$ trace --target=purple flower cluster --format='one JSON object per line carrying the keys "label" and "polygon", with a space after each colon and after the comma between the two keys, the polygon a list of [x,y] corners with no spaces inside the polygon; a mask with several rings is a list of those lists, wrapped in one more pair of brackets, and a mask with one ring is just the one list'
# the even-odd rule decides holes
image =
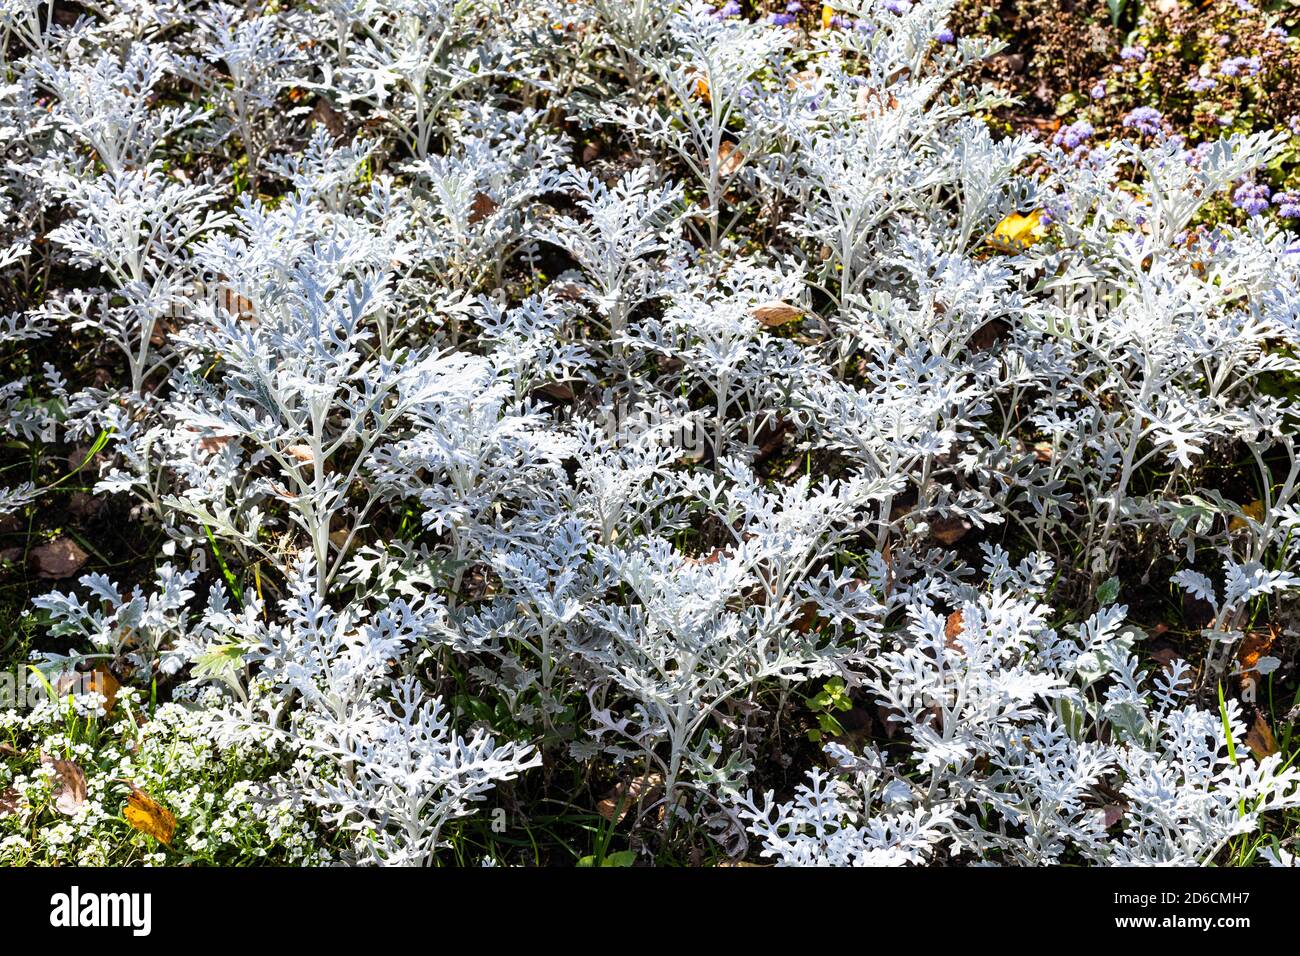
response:
{"label": "purple flower cluster", "polygon": [[1235,207],[1242,209],[1248,216],[1258,216],[1268,209],[1270,202],[1270,188],[1266,185],[1246,182],[1240,185],[1233,194],[1232,203]]}
{"label": "purple flower cluster", "polygon": [[1238,77],[1248,75],[1254,75],[1260,72],[1261,64],[1259,57],[1252,57],[1236,56],[1224,61],[1220,69],[1221,74],[1230,77]]}
{"label": "purple flower cluster", "polygon": [[719,15],[724,18],[738,17],[742,14],[742,9],[738,0],[728,0],[719,11]]}
{"label": "purple flower cluster", "polygon": [[885,0],[884,6],[887,11],[896,15],[903,15],[910,11],[911,7],[911,0]]}
{"label": "purple flower cluster", "polygon": [[1202,77],[1198,76],[1193,78],[1187,82],[1188,89],[1197,93],[1205,92],[1218,86],[1217,81],[1209,77]]}
{"label": "purple flower cluster", "polygon": [[1106,96],[1107,90],[1105,83],[1098,81],[1091,89],[1089,93],[1091,99],[1096,100],[1101,100]]}
{"label": "purple flower cluster", "polygon": [[939,43],[944,44],[951,44],[955,42],[955,34],[951,29],[943,28],[934,34],[934,40]]}
{"label": "purple flower cluster", "polygon": [[792,24],[796,21],[796,15],[788,13],[775,13],[770,15],[769,20],[772,25],[779,26],[786,26]]}
{"label": "purple flower cluster", "polygon": [[1081,120],[1062,128],[1054,134],[1052,142],[1072,152],[1077,150],[1084,146],[1089,139],[1094,135],[1095,130],[1088,122]]}
{"label": "purple flower cluster", "polygon": [[1123,117],[1122,124],[1125,128],[1133,128],[1144,134],[1154,136],[1161,132],[1163,120],[1162,114],[1153,107],[1143,106],[1134,109]]}
{"label": "purple flower cluster", "polygon": [[1289,191],[1276,194],[1273,198],[1273,202],[1277,207],[1279,215],[1286,218],[1300,218],[1300,192]]}
{"label": "purple flower cluster", "polygon": [[1146,50],[1140,46],[1126,46],[1122,48],[1120,55],[1124,61],[1141,63],[1146,61]]}

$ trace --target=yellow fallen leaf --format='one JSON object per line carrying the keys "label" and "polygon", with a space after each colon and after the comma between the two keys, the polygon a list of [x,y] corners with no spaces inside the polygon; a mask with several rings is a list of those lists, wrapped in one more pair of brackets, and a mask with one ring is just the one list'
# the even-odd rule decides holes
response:
{"label": "yellow fallen leaf", "polygon": [[172,813],[152,798],[131,784],[131,793],[124,811],[125,819],[131,827],[152,837],[169,846],[176,827],[176,819]]}
{"label": "yellow fallen leaf", "polygon": [[783,325],[800,318],[803,314],[803,310],[798,307],[779,301],[772,301],[756,305],[751,313],[764,327],[775,327]]}
{"label": "yellow fallen leaf", "polygon": [[285,449],[286,453],[296,460],[306,463],[314,463],[314,454],[311,448],[306,445],[298,444],[289,446]]}
{"label": "yellow fallen leaf", "polygon": [[[1258,522],[1264,521],[1264,501],[1257,499],[1243,506],[1241,510],[1244,515]],[[1243,517],[1234,517],[1230,519],[1228,529],[1230,533],[1246,529],[1249,525]]]}
{"label": "yellow fallen leaf", "polygon": [[1022,251],[1041,239],[1045,236],[1047,229],[1043,216],[1043,210],[1039,209],[1026,215],[1012,213],[1000,221],[985,241],[999,250],[1015,253]]}
{"label": "yellow fallen leaf", "polygon": [[822,8],[821,19],[823,29],[830,29],[832,21],[835,15],[834,9],[829,4],[824,4]]}

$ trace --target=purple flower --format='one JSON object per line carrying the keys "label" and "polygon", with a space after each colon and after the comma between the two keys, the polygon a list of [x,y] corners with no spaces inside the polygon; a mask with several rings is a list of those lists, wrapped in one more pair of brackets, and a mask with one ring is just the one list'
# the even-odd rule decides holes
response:
{"label": "purple flower", "polygon": [[1123,117],[1122,123],[1123,127],[1136,129],[1142,133],[1154,136],[1161,132],[1163,118],[1160,112],[1153,107],[1143,106],[1136,108]]}
{"label": "purple flower", "polygon": [[1251,13],[1256,12],[1256,7],[1247,0],[1235,0],[1235,4],[1240,11],[1244,13]]}
{"label": "purple flower", "polygon": [[797,0],[791,0],[786,5],[785,10],[789,13],[797,13],[803,10],[803,4]]}
{"label": "purple flower", "polygon": [[1217,86],[1217,81],[1209,77],[1201,77],[1199,76],[1187,81],[1187,88],[1193,92],[1199,93],[1207,91]]}
{"label": "purple flower", "polygon": [[719,12],[720,16],[724,18],[728,18],[740,16],[742,12],[742,8],[738,0],[729,0],[722,7]]}
{"label": "purple flower", "polygon": [[1261,66],[1259,57],[1245,57],[1239,56],[1226,59],[1221,66],[1220,71],[1224,76],[1239,77],[1245,75],[1256,75],[1260,70]]}
{"label": "purple flower", "polygon": [[1091,138],[1095,132],[1094,128],[1088,122],[1081,120],[1062,128],[1054,134],[1052,142],[1072,152],[1077,150],[1085,145],[1087,140]]}
{"label": "purple flower", "polygon": [[1131,62],[1145,62],[1146,58],[1146,52],[1144,48],[1140,46],[1125,46],[1121,51],[1120,55],[1123,60]]}
{"label": "purple flower", "polygon": [[955,34],[951,29],[943,28],[934,34],[935,41],[941,44],[950,44],[955,42]]}
{"label": "purple flower", "polygon": [[885,0],[884,6],[886,10],[895,15],[902,15],[908,12],[911,8],[911,4],[910,0]]}
{"label": "purple flower", "polygon": [[1273,198],[1273,203],[1277,206],[1279,215],[1285,218],[1300,218],[1300,192],[1289,191],[1276,194]]}
{"label": "purple flower", "polygon": [[1262,214],[1269,206],[1270,188],[1264,184],[1243,183],[1233,193],[1232,202],[1234,206],[1243,210],[1247,216],[1253,217]]}
{"label": "purple flower", "polygon": [[1101,100],[1106,96],[1107,90],[1106,86],[1104,82],[1097,82],[1091,89],[1089,94],[1091,99],[1096,100]]}
{"label": "purple flower", "polygon": [[795,22],[796,18],[793,14],[781,13],[775,13],[770,16],[769,21],[772,25],[779,26],[786,26]]}
{"label": "purple flower", "polygon": [[859,18],[854,21],[853,27],[855,31],[866,33],[868,35],[874,34],[877,30],[877,26],[869,20],[863,18]]}

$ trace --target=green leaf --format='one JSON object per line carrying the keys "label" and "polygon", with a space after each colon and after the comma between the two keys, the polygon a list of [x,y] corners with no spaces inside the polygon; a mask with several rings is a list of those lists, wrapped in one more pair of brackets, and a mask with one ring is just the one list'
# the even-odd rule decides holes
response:
{"label": "green leaf", "polygon": [[1097,597],[1100,604],[1104,606],[1114,604],[1119,595],[1121,586],[1119,578],[1112,576],[1102,583],[1098,591]]}

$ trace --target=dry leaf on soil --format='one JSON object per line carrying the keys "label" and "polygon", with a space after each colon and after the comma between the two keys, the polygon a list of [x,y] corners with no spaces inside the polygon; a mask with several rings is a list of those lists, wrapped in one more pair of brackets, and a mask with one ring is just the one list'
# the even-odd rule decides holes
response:
{"label": "dry leaf on soil", "polygon": [[87,798],[87,786],[84,773],[75,762],[42,755],[41,762],[51,767],[55,776],[55,807],[61,813],[67,816],[74,816]]}
{"label": "dry leaf on soil", "polygon": [[962,610],[955,610],[948,616],[945,626],[945,645],[950,649],[960,652],[961,646],[956,639],[964,630],[964,619]]}
{"label": "dry leaf on soil", "polygon": [[721,176],[729,176],[735,173],[740,167],[744,159],[743,153],[732,143],[725,140],[719,147],[718,153],[719,161],[718,169]]}
{"label": "dry leaf on soil", "polygon": [[756,305],[750,314],[765,327],[777,327],[789,323],[803,316],[803,310],[796,306],[779,301],[772,301]]}
{"label": "dry leaf on soil", "polygon": [[1249,696],[1258,689],[1259,674],[1253,670],[1259,663],[1261,657],[1269,655],[1278,632],[1273,626],[1266,630],[1254,630],[1247,632],[1238,649],[1238,661],[1243,672],[1240,676],[1241,691]]}
{"label": "dry leaf on soil", "polygon": [[627,783],[619,783],[601,800],[597,803],[597,812],[605,819],[616,824],[622,820],[630,809],[640,800],[643,794],[647,794],[663,783],[662,775],[654,773],[635,778]]}
{"label": "dry leaf on soil", "polygon": [[1278,752],[1278,747],[1271,728],[1262,713],[1257,713],[1253,725],[1247,733],[1245,740],[1246,744],[1257,759],[1262,759]]}
{"label": "dry leaf on soil", "polygon": [[952,545],[964,538],[973,526],[965,518],[956,517],[935,519],[929,522],[930,534],[935,540],[945,545]]}
{"label": "dry leaf on soil", "polygon": [[489,195],[479,191],[475,196],[471,208],[471,212],[468,218],[469,224],[475,224],[488,218],[497,210],[498,205]]}

